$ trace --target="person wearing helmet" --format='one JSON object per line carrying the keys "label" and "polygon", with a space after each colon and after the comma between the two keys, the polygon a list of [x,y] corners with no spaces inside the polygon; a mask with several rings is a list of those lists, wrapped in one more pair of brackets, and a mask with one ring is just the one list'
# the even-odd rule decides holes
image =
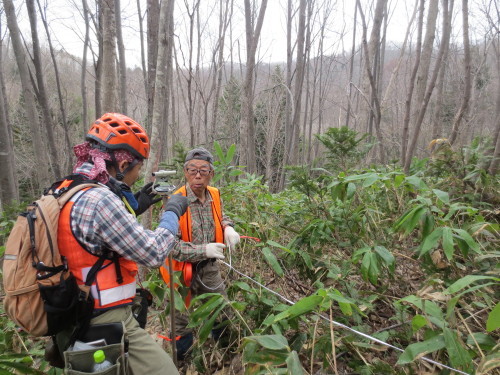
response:
{"label": "person wearing helmet", "polygon": [[[219,189],[209,186],[210,182],[214,175],[213,156],[209,151],[203,148],[196,148],[189,151],[185,157],[184,172],[186,184],[177,191],[188,198],[189,206],[185,213],[180,219],[179,242],[175,245],[172,255],[175,261],[174,268],[182,271],[184,286],[189,287],[189,292],[185,302],[189,307],[190,298],[205,293],[219,293],[226,295],[224,282],[221,276],[217,259],[225,259],[224,252],[227,245],[229,251],[233,250],[240,241],[240,236],[234,229],[234,224],[224,211]],[[178,361],[184,361],[189,354],[194,341],[192,328],[188,328],[189,319],[186,314],[177,313],[175,317],[176,351]],[[222,322],[216,323],[212,332],[212,336],[217,342],[223,335],[228,338],[226,328],[229,318]],[[170,277],[167,265],[159,269],[165,281],[169,285]],[[209,259],[200,261],[192,255],[198,253],[205,253]]]}
{"label": "person wearing helmet", "polygon": [[[139,265],[154,268],[161,266],[174,246],[179,225],[178,220],[188,207],[187,199],[179,194],[171,196],[161,217],[159,227],[154,231],[143,228],[135,218],[136,214],[142,212],[155,202],[154,195],[147,191],[134,195],[130,188],[137,180],[144,160],[148,158],[150,149],[149,139],[142,126],[127,116],[116,113],[106,113],[94,122],[86,137],[86,142],[75,146],[74,150],[77,160],[72,176],[67,177],[65,181],[72,180],[95,181],[101,186],[82,190],[73,196],[61,211],[59,223],[58,242],[61,254],[67,259],[68,267],[81,286],[85,283],[87,274],[92,272],[92,267],[101,256],[106,255],[104,262],[98,269],[89,293],[93,298],[93,309],[90,325],[84,332],[78,332],[78,339],[84,340],[95,326],[123,323],[128,338],[128,374],[179,374],[171,358],[134,319],[133,305],[136,294],[136,277]],[[74,332],[61,332],[55,339],[60,350],[66,349]],[[193,254],[199,260],[207,258],[202,254]]]}

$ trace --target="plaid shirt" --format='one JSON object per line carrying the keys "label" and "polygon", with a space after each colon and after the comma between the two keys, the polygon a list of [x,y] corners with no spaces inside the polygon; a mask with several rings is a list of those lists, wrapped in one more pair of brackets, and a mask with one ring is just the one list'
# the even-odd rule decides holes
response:
{"label": "plaid shirt", "polygon": [[[76,239],[89,251],[93,254],[99,255],[106,248],[116,252],[125,258],[131,260],[148,267],[158,267],[163,264],[175,242],[175,237],[166,229],[160,227],[154,231],[144,229],[127,209],[121,199],[107,187],[104,184],[102,188],[93,188],[83,192],[77,199],[71,212],[71,227]],[[93,166],[89,163],[85,163],[75,172],[85,175]]]}
{"label": "plaid shirt", "polygon": [[[177,236],[179,240],[172,251],[173,258],[179,261],[197,262],[206,259],[205,253],[207,244],[215,241],[215,228],[214,219],[212,211],[212,197],[206,189],[206,198],[203,204],[193,192],[189,185],[186,185],[187,196],[191,213],[192,225],[192,242],[186,242],[181,240],[181,234],[180,229]],[[221,205],[222,219],[221,224],[223,229],[228,225],[232,225],[232,221],[224,214],[222,198]]]}

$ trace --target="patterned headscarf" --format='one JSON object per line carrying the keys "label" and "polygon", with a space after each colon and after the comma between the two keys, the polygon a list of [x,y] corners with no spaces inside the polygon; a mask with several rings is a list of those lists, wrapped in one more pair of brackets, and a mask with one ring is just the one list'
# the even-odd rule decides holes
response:
{"label": "patterned headscarf", "polygon": [[[105,160],[112,160],[110,153],[92,147],[89,141],[81,144],[74,146],[74,152],[77,157],[77,161],[72,172],[76,172],[77,168],[81,166],[83,163],[91,161],[94,166],[86,176],[90,179],[106,184],[109,180],[109,174],[106,168]],[[124,160],[130,162],[134,161],[134,157],[129,151],[123,150],[109,151],[113,152],[117,163]]]}

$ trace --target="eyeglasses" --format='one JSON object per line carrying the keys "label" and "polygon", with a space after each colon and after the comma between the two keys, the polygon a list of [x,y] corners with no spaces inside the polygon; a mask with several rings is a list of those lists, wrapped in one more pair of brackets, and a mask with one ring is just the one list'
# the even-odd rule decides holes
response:
{"label": "eyeglasses", "polygon": [[192,176],[196,176],[198,173],[202,176],[208,176],[211,171],[212,170],[205,169],[187,168],[186,169],[187,173]]}

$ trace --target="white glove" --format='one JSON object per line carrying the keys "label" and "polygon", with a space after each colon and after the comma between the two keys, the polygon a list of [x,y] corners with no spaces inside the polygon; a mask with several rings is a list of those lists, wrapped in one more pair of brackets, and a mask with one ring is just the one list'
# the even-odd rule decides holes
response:
{"label": "white glove", "polygon": [[205,252],[207,259],[215,258],[220,259],[224,259],[223,249],[227,246],[226,245],[219,243],[208,243],[206,246],[206,252]]}
{"label": "white glove", "polygon": [[229,226],[226,226],[224,230],[224,238],[225,242],[230,248],[234,248],[240,241],[240,235],[235,231],[233,227]]}

